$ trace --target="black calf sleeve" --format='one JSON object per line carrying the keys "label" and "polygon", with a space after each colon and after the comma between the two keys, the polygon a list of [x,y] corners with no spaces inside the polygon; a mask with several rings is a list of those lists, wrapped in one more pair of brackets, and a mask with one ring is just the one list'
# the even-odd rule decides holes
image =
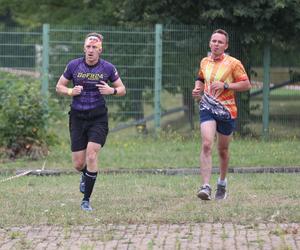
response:
{"label": "black calf sleeve", "polygon": [[86,179],[85,177],[85,191],[83,200],[89,201],[90,197],[92,193],[93,189],[97,176],[97,172],[90,172],[87,170],[86,169],[85,175]]}

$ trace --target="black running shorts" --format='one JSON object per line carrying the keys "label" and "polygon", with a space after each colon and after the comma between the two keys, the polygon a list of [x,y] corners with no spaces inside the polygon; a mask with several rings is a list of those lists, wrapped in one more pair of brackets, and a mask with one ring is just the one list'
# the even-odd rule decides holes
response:
{"label": "black running shorts", "polygon": [[106,139],[109,130],[108,125],[108,116],[106,107],[101,107],[103,108],[98,108],[93,110],[83,111],[79,111],[72,109],[69,113],[69,127],[71,142],[71,151],[74,152],[83,150],[87,148],[88,142],[93,142],[99,144],[103,147],[106,141]]}

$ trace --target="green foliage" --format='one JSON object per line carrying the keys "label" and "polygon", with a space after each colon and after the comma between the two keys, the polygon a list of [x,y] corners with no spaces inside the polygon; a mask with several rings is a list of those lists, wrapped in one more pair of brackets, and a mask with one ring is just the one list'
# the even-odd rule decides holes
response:
{"label": "green foliage", "polygon": [[23,26],[28,26],[33,27],[40,26],[42,23],[76,25],[81,24],[85,25],[114,24],[116,23],[113,13],[118,2],[114,0],[106,1],[108,0],[99,0],[97,1],[93,0],[75,1],[71,0],[49,1],[42,1],[37,5],[35,0],[28,0],[24,1],[13,0],[3,2],[2,12],[0,8],[0,16],[8,16],[11,21]]}
{"label": "green foliage", "polygon": [[49,115],[45,109],[43,98],[40,93],[40,84],[36,79],[16,77],[15,75],[1,72],[0,75],[0,121],[1,119],[0,128],[0,146],[5,153],[10,157],[14,158],[18,156],[28,156],[31,158],[38,158],[43,155],[47,154],[47,143],[53,143],[55,138],[46,131]]}
{"label": "green foliage", "polygon": [[171,24],[193,24],[216,25],[222,27],[230,25],[240,30],[244,41],[248,43],[253,42],[259,37],[269,35],[274,39],[285,41],[286,37],[297,42],[299,37],[300,23],[300,4],[298,0],[263,0],[255,1],[235,0],[228,2],[221,0],[201,1],[187,0],[189,1],[163,0],[125,0],[121,1],[117,0],[103,0],[95,1],[91,0],[79,1],[64,0],[58,1],[42,1],[38,6],[34,0],[21,1],[13,0],[9,1],[5,0],[1,5],[0,10],[0,16],[7,24],[12,23],[16,23],[23,26],[38,26],[42,23],[76,25],[80,24],[85,25],[95,25],[104,24],[108,25],[125,24],[152,24],[156,23]]}
{"label": "green foliage", "polygon": [[14,0],[8,1],[2,1],[0,9],[0,17],[8,24],[16,23],[23,26],[38,26],[42,23],[76,25],[80,24],[85,25],[95,25],[104,24],[108,25],[125,24],[152,24],[156,23],[171,24],[191,24],[216,25],[222,27],[229,25],[241,31],[243,41],[247,43],[255,42],[258,37],[262,37],[268,35],[276,40],[286,41],[286,37],[293,41],[297,42],[299,38],[300,22],[300,2],[297,0],[262,0],[256,1],[234,0],[229,2],[222,0],[201,1],[187,0],[189,1],[163,0],[102,0],[96,1],[92,0],[78,1],[67,0],[55,1],[43,1],[37,5],[35,0],[20,1]]}
{"label": "green foliage", "polygon": [[159,23],[170,24],[168,23],[193,24],[216,25],[222,27],[230,25],[240,31],[244,42],[250,43],[255,41],[259,37],[269,35],[274,39],[285,41],[287,36],[291,40],[298,41],[300,26],[300,13],[299,9],[300,5],[299,1],[295,0],[264,0],[256,1],[234,0],[229,2],[220,0],[202,1],[194,1],[156,0],[152,1],[146,0],[125,0],[117,7],[121,10],[115,13],[119,20],[125,23]]}

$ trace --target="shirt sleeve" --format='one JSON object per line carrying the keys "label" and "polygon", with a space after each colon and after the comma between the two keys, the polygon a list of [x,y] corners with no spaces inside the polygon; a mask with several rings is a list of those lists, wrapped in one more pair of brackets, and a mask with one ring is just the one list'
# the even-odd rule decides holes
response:
{"label": "shirt sleeve", "polygon": [[202,70],[203,66],[202,68],[203,64],[203,59],[200,63],[199,68],[198,75],[197,79],[204,83],[205,79],[204,80],[204,75]]}
{"label": "shirt sleeve", "polygon": [[236,63],[233,73],[234,82],[245,81],[243,80],[248,80],[248,77],[243,65],[242,64],[240,61],[237,61],[237,65]]}
{"label": "shirt sleeve", "polygon": [[119,75],[117,69],[116,70],[115,66],[111,65],[111,73],[109,77],[109,81],[112,82],[114,82],[119,79]]}
{"label": "shirt sleeve", "polygon": [[72,77],[71,62],[70,64],[69,62],[65,68],[63,75],[66,79],[70,80],[74,77]]}

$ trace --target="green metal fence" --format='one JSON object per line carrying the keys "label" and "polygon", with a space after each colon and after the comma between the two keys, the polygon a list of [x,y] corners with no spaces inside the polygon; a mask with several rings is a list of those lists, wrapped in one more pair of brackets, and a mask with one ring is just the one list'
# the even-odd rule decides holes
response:
{"label": "green metal fence", "polygon": [[[251,132],[256,136],[261,136],[265,139],[283,138],[296,139],[300,139],[300,111],[299,107],[300,103],[300,75],[299,46],[292,45],[288,46],[269,42],[264,45],[252,49],[251,60],[251,69],[250,73],[252,85],[252,89],[250,95],[250,107],[249,122],[248,126]],[[261,56],[257,56],[260,52]]]}
{"label": "green metal fence", "polygon": [[[49,55],[50,60],[49,67],[49,91],[54,94],[54,90],[57,80],[62,73],[68,61],[76,57],[83,56],[83,46],[84,38],[87,33],[95,31],[101,33],[104,37],[102,58],[111,62],[116,66],[123,81],[127,88],[127,96],[120,98],[107,96],[107,101],[112,119],[119,121],[115,125],[126,122],[138,121],[144,124],[143,119],[149,115],[154,113],[154,106],[155,66],[155,27],[150,27],[140,28],[136,27],[128,28],[102,26],[100,27],[74,27],[50,26],[49,47],[50,50]],[[62,107],[67,110],[70,100],[65,97],[61,98]]]}
{"label": "green metal fence", "polygon": [[[171,25],[159,25],[143,27],[99,26],[95,27],[85,26],[62,26],[45,24],[40,28],[29,31],[24,29],[10,28],[0,30],[0,72],[8,71],[21,76],[28,76],[41,79],[41,92],[49,98],[58,99],[60,104],[60,109],[54,112],[68,112],[70,99],[66,97],[59,97],[55,92],[55,85],[69,60],[83,55],[83,41],[86,34],[94,31],[102,33],[104,37],[102,57],[117,66],[120,75],[127,88],[127,95],[121,98],[107,97],[112,125],[111,130],[115,131],[133,126],[143,132],[147,131],[156,131],[160,129],[189,130],[198,128],[198,108],[191,95],[200,60],[208,54],[208,41],[214,27]],[[253,87],[249,94],[239,96],[238,104],[242,106],[239,116],[239,123],[244,131],[240,134],[266,138],[300,138],[299,125],[300,116],[299,63],[299,49],[296,45],[284,47],[280,44],[269,43],[247,47],[240,45],[239,33],[232,29],[226,28],[230,35],[230,42],[229,53],[242,61],[249,73]]]}

